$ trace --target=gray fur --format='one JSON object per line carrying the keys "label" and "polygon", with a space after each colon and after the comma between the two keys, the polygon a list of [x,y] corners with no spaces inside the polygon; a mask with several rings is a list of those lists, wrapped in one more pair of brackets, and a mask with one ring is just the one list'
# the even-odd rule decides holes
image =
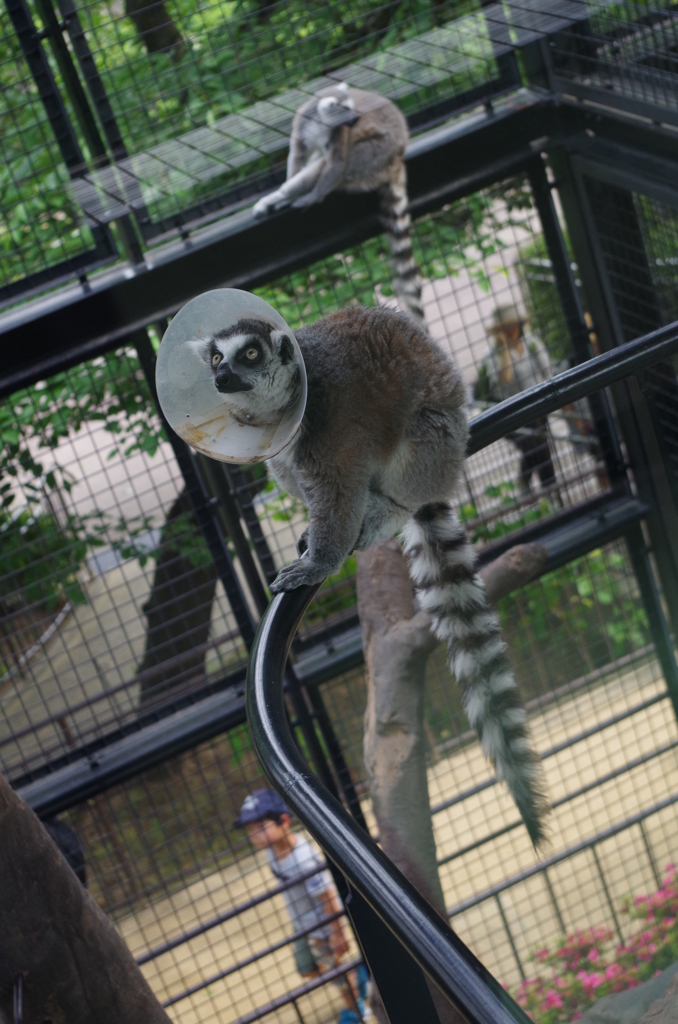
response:
{"label": "gray fur", "polygon": [[401,530],[412,577],[423,607],[431,612],[435,634],[448,644],[450,666],[464,691],[465,709],[498,776],[506,781],[536,846],[544,837],[542,822],[548,809],[539,760],[529,746],[526,717],[506,655],[496,614],[488,607],[482,582],[474,571],[474,554],[447,501],[455,494],[464,462],[467,442],[464,384],[457,368],[414,319],[386,308],[349,307],[295,333],[308,372],[308,402],[299,434],[269,465],[282,487],[306,502],[310,523],[301,541],[306,555],[283,568],[271,588],[275,593],[318,582],[337,572],[350,551],[381,543]]}
{"label": "gray fur", "polygon": [[394,270],[393,289],[402,306],[418,319],[423,320],[420,279],[412,252],[404,156],[408,139],[407,121],[394,103],[379,94],[349,87],[344,82],[318,92],[297,110],[293,122],[287,168],[287,180],[278,190],[259,200],[253,209],[253,215],[258,218],[290,205],[296,208],[305,208],[322,201],[332,191],[342,191],[351,193],[379,190],[382,222],[389,241]]}

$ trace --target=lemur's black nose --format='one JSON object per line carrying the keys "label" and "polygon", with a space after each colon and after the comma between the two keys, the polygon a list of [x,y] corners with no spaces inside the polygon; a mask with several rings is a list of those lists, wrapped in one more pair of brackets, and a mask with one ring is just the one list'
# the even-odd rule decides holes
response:
{"label": "lemur's black nose", "polygon": [[220,391],[226,391],[231,377],[231,373],[228,365],[221,365],[215,375],[215,386]]}
{"label": "lemur's black nose", "polygon": [[238,374],[232,371],[228,365],[221,365],[218,370],[215,377],[215,385],[218,391],[222,393],[233,393],[252,390],[254,385],[251,383],[242,379]]}

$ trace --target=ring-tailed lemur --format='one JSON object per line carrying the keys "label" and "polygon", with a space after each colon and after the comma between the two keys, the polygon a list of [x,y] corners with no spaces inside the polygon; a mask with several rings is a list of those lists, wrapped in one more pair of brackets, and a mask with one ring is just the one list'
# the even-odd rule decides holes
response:
{"label": "ring-tailed lemur", "polygon": [[[499,777],[506,780],[535,846],[544,838],[543,820],[548,809],[540,761],[530,746],[526,714],[507,659],[497,616],[487,604],[483,584],[474,571],[475,555],[448,501],[457,488],[466,453],[465,387],[458,369],[414,319],[385,307],[348,307],[296,332],[307,372],[308,398],[300,429],[290,443],[268,463],[280,485],[308,505],[309,525],[298,545],[305,555],[282,569],[270,590],[277,592],[319,582],[337,571],[350,551],[384,542],[400,530],[420,604],[431,613],[435,635],[448,644],[449,665],[463,689],[465,711]],[[230,390],[241,386],[250,402],[260,391],[264,405],[272,381],[289,380],[290,403],[296,395],[283,340],[264,322],[243,321],[223,338],[216,336],[194,345],[214,369],[216,387],[227,372]]]}
{"label": "ring-tailed lemur", "polygon": [[388,238],[394,268],[393,289],[401,304],[419,319],[423,320],[420,277],[413,257],[404,157],[408,139],[408,125],[401,112],[389,99],[372,92],[351,88],[342,83],[319,91],[300,107],[295,114],[291,133],[286,182],[276,191],[261,199],[253,208],[254,217],[260,217],[289,205],[299,209],[320,202],[332,191],[361,192],[379,189],[382,223]]}
{"label": "ring-tailed lemur", "polygon": [[286,333],[261,320],[241,319],[235,325],[217,332],[209,338],[187,341],[188,346],[212,369],[216,388],[221,393],[230,395],[229,408],[235,419],[244,424],[258,426],[277,423],[281,413],[296,402],[301,384],[301,373],[295,361],[293,344]]}

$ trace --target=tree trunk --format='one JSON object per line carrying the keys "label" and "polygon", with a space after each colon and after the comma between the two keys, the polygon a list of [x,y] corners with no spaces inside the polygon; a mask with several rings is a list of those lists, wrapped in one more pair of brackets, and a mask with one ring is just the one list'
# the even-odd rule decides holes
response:
{"label": "tree trunk", "polygon": [[[144,658],[136,671],[143,674],[140,689],[140,704],[145,710],[156,698],[164,698],[169,690],[184,688],[205,682],[204,647],[209,635],[212,607],[216,592],[217,572],[209,556],[205,562],[199,558],[201,534],[188,494],[184,488],[173,504],[163,526],[151,593],[143,608],[148,620]],[[195,541],[192,553],[181,553],[181,536]]]}
{"label": "tree trunk", "polygon": [[[415,612],[413,591],[406,562],[397,543],[393,542],[357,554],[358,608],[362,631],[368,698],[365,716],[364,753],[368,782],[382,848],[427,900],[446,919],[445,903],[438,872],[428,790],[424,720],[424,695],[426,660],[437,644],[430,628],[429,613]],[[546,550],[539,544],[518,546],[481,570],[488,598],[492,603],[539,574],[546,562]],[[429,985],[442,1024],[461,1024],[461,1018],[433,983]]]}
{"label": "tree trunk", "polygon": [[186,44],[179,29],[171,17],[163,0],[125,0],[125,14],[133,20],[138,34],[149,53],[170,52],[173,60],[177,61],[181,59],[186,51]]}
{"label": "tree trunk", "polygon": [[0,1014],[7,1021],[13,1021],[13,990],[21,975],[24,1024],[92,1024],[169,1024],[169,1018],[161,1008],[118,931],[85,890],[31,809],[19,799],[5,779],[0,776],[0,979]]}

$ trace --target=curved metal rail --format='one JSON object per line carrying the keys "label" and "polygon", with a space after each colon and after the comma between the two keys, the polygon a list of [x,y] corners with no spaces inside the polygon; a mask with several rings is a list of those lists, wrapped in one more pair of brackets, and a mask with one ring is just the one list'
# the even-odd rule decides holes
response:
{"label": "curved metal rail", "polygon": [[419,964],[468,1021],[478,1024],[530,1024],[528,1019],[488,971],[315,776],[299,752],[288,725],[283,692],[283,678],[291,640],[318,586],[305,586],[275,597],[264,614],[251,652],[248,673],[247,714],[253,742],[271,782],[336,865]]}
{"label": "curved metal rail", "polygon": [[[248,672],[247,713],[254,746],[271,781],[330,858],[408,952],[466,1019],[474,1024],[528,1024],[529,1019],[496,980],[414,888],[313,773],[300,754],[288,725],[283,692],[284,675],[290,644],[303,615],[319,586],[305,587],[276,596],[264,614],[251,651]],[[501,404],[471,421],[469,450],[473,452],[534,419],[669,356],[678,350],[678,324],[674,324],[580,365]]]}

